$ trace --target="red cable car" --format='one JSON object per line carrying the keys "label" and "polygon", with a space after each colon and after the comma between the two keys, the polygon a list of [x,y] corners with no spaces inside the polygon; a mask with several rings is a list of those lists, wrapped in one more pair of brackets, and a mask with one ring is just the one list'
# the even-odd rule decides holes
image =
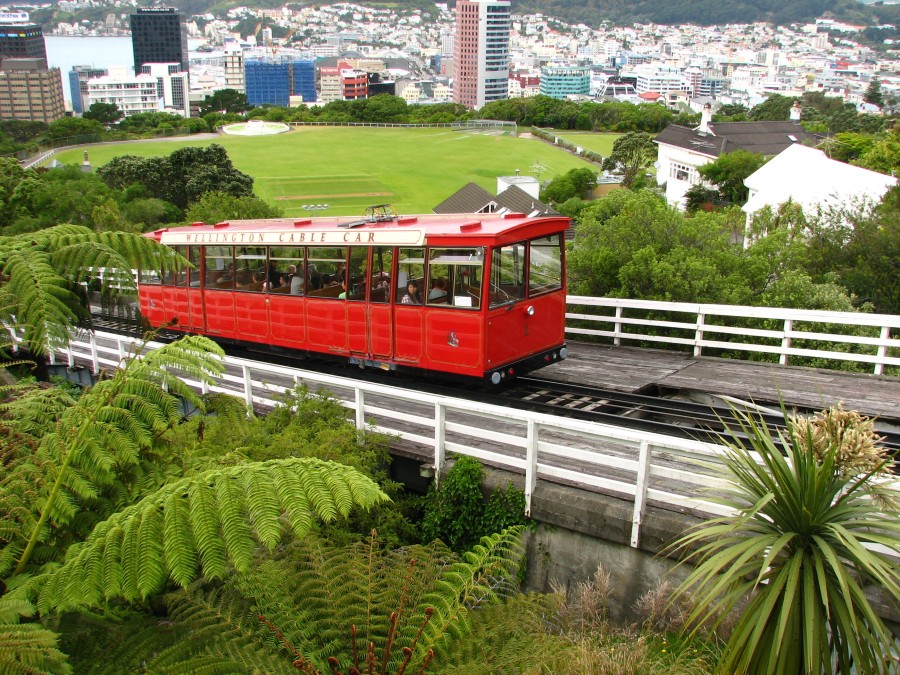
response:
{"label": "red cable car", "polygon": [[174,324],[172,328],[254,348],[338,357],[355,364],[394,370],[409,369],[499,382],[565,358],[565,236],[567,217],[527,217],[523,214],[433,215],[397,217],[387,206],[373,207],[364,219],[338,218],[247,220],[164,229],[147,235],[175,249],[191,261],[194,268],[160,277],[154,273],[140,273],[139,297],[142,315],[153,325]]}

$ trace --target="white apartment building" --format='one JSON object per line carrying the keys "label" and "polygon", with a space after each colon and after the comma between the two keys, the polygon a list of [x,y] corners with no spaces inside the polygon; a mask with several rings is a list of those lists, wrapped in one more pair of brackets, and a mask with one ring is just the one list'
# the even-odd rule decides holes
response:
{"label": "white apartment building", "polygon": [[226,52],[223,58],[225,82],[225,88],[231,89],[243,93],[245,92],[245,82],[243,60],[243,51],[238,47]]}
{"label": "white apartment building", "polygon": [[92,79],[88,81],[88,106],[94,103],[114,103],[126,117],[140,113],[162,111],[180,115],[186,117],[190,117],[189,90],[189,74],[180,71],[180,65],[174,62],[164,64],[144,64],[142,74],[133,75],[130,68],[122,66],[111,67],[107,76]]}
{"label": "white apartment building", "polygon": [[691,91],[693,86],[683,75],[658,71],[652,72],[648,72],[644,71],[637,74],[637,80],[635,88],[638,94],[653,92],[664,93],[672,90]]}

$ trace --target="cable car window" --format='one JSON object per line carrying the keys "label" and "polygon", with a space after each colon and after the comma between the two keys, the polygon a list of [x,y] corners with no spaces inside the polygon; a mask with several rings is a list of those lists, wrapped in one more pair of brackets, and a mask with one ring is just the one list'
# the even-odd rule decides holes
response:
{"label": "cable car window", "polygon": [[[163,273],[161,283],[168,286],[184,286],[186,277],[184,268],[177,270],[171,269],[167,270]],[[187,246],[173,246],[174,251],[182,256],[187,257]]]}
{"label": "cable car window", "polygon": [[368,249],[365,247],[358,246],[350,248],[350,254],[348,271],[344,296],[349,300],[356,301],[364,301],[366,296],[366,281],[367,275],[366,266],[368,254]]}
{"label": "cable car window", "polygon": [[269,292],[271,293],[300,296],[304,294],[306,289],[304,265],[305,251],[304,247],[271,247],[269,251],[269,264],[273,278]]}
{"label": "cable car window", "polygon": [[159,272],[153,269],[139,269],[139,284],[148,284],[157,285],[161,284],[161,278]]}
{"label": "cable car window", "polygon": [[198,246],[191,246],[189,249],[189,253],[188,258],[192,266],[186,271],[188,278],[188,282],[189,286],[197,288],[200,286],[201,274],[201,266],[200,262],[201,256],[201,248]]}
{"label": "cable car window", "polygon": [[396,283],[396,300],[397,304],[421,305],[425,278],[425,253],[423,248],[415,248],[413,249],[399,249],[398,264],[398,271]]}
{"label": "cable car window", "polygon": [[529,297],[552,291],[562,289],[562,235],[556,234],[529,242]]}
{"label": "cable car window", "polygon": [[346,279],[347,247],[309,247],[307,257],[308,265],[309,289],[306,294],[311,297],[322,297],[336,299],[343,291],[341,280]]}
{"label": "cable car window", "polygon": [[526,243],[518,243],[493,250],[490,277],[490,304],[492,308],[512,303],[525,297],[526,281]]}
{"label": "cable car window", "polygon": [[[481,305],[481,294],[484,254],[483,248],[440,249],[431,249],[429,259],[429,288],[426,301],[431,305],[450,306],[469,309],[479,309]],[[445,291],[445,296],[439,295]]]}
{"label": "cable car window", "polygon": [[393,247],[373,247],[372,252],[371,277],[370,281],[369,300],[370,303],[386,303],[390,301],[391,278],[393,257]]}
{"label": "cable car window", "polygon": [[234,272],[233,248],[229,246],[218,247],[214,246],[204,246],[206,281],[205,285],[207,289],[214,289],[233,290]]}
{"label": "cable car window", "polygon": [[235,290],[251,292],[263,292],[266,286],[268,276],[266,264],[266,247],[250,246],[236,246],[235,251]]}

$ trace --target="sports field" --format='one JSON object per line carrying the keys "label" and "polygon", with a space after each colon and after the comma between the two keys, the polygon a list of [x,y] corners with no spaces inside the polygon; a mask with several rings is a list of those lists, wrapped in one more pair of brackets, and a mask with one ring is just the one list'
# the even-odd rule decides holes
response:
{"label": "sports field", "polygon": [[275,136],[247,137],[221,135],[215,138],[142,141],[81,147],[58,153],[55,158],[64,163],[81,164],[85,148],[95,168],[122,154],[146,156],[169,154],[177,148],[217,143],[225,147],[236,168],[254,177],[254,190],[260,197],[281,207],[287,216],[304,216],[303,205],[329,204],[327,213],[337,215],[359,215],[371,204],[390,203],[400,213],[428,213],[438,204],[469,182],[474,182],[495,195],[497,177],[531,173],[531,166],[543,165],[543,181],[578,167],[598,167],[537,139],[446,129],[353,128],[347,127],[302,127],[287,133]]}
{"label": "sports field", "polygon": [[611,153],[614,142],[624,134],[611,133],[568,131],[554,132],[555,135],[575,145],[600,154],[607,158]]}

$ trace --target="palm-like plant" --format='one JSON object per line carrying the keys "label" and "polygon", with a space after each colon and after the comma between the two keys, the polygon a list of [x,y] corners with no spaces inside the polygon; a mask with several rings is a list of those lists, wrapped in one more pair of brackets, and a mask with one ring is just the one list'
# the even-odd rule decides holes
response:
{"label": "palm-like plant", "polygon": [[[894,667],[886,656],[892,650],[893,638],[865,595],[867,587],[878,587],[894,602],[900,603],[900,522],[894,485],[883,473],[888,464],[883,453],[871,450],[878,438],[855,423],[846,424],[848,412],[832,409],[812,424],[791,418],[784,433],[775,434],[749,415],[735,411],[736,426],[747,436],[747,446],[731,442],[725,460],[732,487],[716,501],[734,509],[735,515],[708,521],[679,539],[672,547],[690,551],[685,560],[697,564],[675,596],[693,593],[697,608],[690,617],[695,623],[716,622],[738,608],[741,614],[726,644],[720,667],[724,673],[848,673],[855,667],[857,672],[886,673]],[[847,444],[858,444],[854,462],[847,459]],[[858,463],[859,454],[868,454],[868,463]]]}

